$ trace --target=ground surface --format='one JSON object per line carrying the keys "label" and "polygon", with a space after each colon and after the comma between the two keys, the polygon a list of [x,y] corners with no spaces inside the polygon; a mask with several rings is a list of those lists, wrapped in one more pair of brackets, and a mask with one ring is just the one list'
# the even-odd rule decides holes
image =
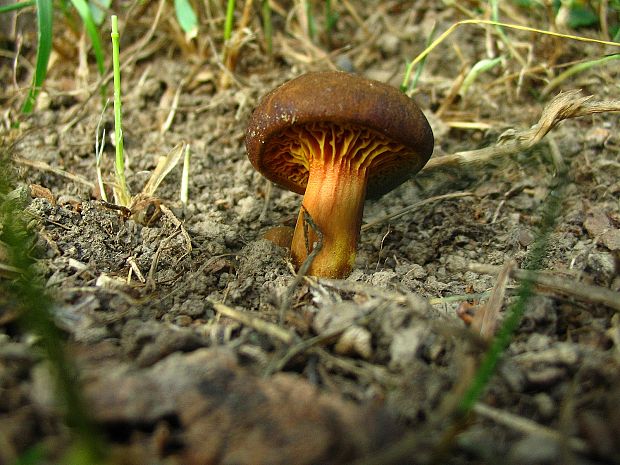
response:
{"label": "ground surface", "polygon": [[[188,205],[179,202],[181,165],[172,170],[155,193],[165,207],[163,215],[146,226],[100,202],[96,182],[94,142],[101,111],[93,74],[84,76],[70,32],[57,36],[57,53],[36,113],[22,122],[19,131],[4,128],[3,145],[15,159],[21,181],[33,198],[27,210],[39,235],[40,266],[73,360],[79,369],[87,405],[108,444],[113,463],[186,464],[346,463],[367,457],[369,463],[620,463],[620,319],[613,305],[573,291],[588,285],[618,292],[620,236],[620,143],[618,114],[606,113],[565,121],[535,148],[484,164],[425,173],[365,207],[365,224],[432,196],[460,192],[472,194],[426,203],[402,216],[363,229],[354,271],[345,282],[304,279],[297,283],[285,249],[260,238],[270,227],[294,224],[301,197],[274,187],[269,198],[267,182],[249,165],[243,143],[245,124],[259,97],[278,84],[307,71],[340,68],[399,86],[405,61],[421,51],[434,23],[440,32],[466,16],[456,9],[432,7],[412,11],[402,2],[374,2],[353,12],[342,7],[330,47],[321,33],[312,45],[301,31],[298,16],[274,15],[274,56],[265,54],[258,17],[251,21],[234,74],[225,89],[221,81],[219,29],[206,23],[203,35],[181,50],[170,6],[151,37],[147,33],[155,18],[155,3],[122,17],[123,115],[128,183],[133,194],[141,191],[159,158],[183,141],[192,145]],[[567,80],[545,97],[540,92],[561,64],[611,53],[603,47],[507,31],[519,54],[529,60],[525,70],[497,37],[476,26],[462,27],[429,56],[413,96],[428,116],[436,136],[435,156],[490,146],[507,129],[522,130],[537,122],[543,108],[558,91],[578,88],[600,100],[618,99],[620,76],[617,61]],[[479,331],[462,321],[482,311],[498,276],[471,271],[471,264],[524,266],[535,243],[549,192],[558,184],[558,156],[568,168],[568,180],[560,186],[561,207],[542,266],[569,290],[538,286],[511,344],[470,420],[460,424],[452,414],[488,344]],[[10,463],[40,445],[51,462],[62,456],[71,440],[54,399],[50,378],[33,339],[18,328],[12,306],[0,306],[0,463]],[[463,97],[452,92],[460,76],[490,52],[506,57],[501,65],[478,78]],[[3,62],[1,104],[9,124],[23,95],[14,93],[10,61]],[[543,11],[505,7],[507,19],[547,29],[551,26]],[[500,323],[516,298],[518,281],[499,279],[499,312]],[[101,168],[107,182],[112,179],[114,147],[108,135]],[[114,130],[110,107],[101,121],[109,136]],[[600,38],[599,30],[571,31]],[[18,81],[25,86],[28,74],[18,69]],[[244,315],[272,323],[266,328]],[[237,313],[220,313],[220,302]],[[392,446],[391,456],[376,456]]]}

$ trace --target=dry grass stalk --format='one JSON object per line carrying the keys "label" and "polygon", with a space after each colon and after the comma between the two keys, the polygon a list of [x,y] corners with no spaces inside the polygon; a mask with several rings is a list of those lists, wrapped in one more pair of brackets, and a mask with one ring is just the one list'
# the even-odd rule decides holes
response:
{"label": "dry grass stalk", "polygon": [[433,202],[464,197],[476,196],[473,192],[463,191],[465,192],[458,192],[452,193],[431,197],[415,203],[404,208],[377,219],[372,220],[360,227],[362,232],[370,229],[387,221],[393,220],[401,217],[408,213],[416,210],[422,206]]}
{"label": "dry grass stalk", "polygon": [[30,160],[20,157],[15,156],[12,160],[16,163],[21,165],[30,167],[35,169],[52,173],[56,175],[60,176],[87,187],[91,190],[95,188],[95,184],[82,176],[53,167],[44,162],[34,160]]}
{"label": "dry grass stalk", "polygon": [[[537,285],[586,302],[591,302],[605,305],[616,310],[620,311],[620,293],[613,291],[609,289],[558,277],[544,272],[539,272],[534,275],[530,275],[526,270],[514,269],[510,273],[511,277],[518,279],[530,279]],[[476,273],[496,275],[501,271],[501,267],[476,263],[472,263],[468,265],[467,269]]]}
{"label": "dry grass stalk", "polygon": [[236,310],[222,303],[210,300],[209,301],[216,311],[225,316],[241,323],[286,344],[290,344],[294,342],[296,338],[293,333],[275,324],[269,322],[243,311]]}
{"label": "dry grass stalk", "polygon": [[598,113],[620,112],[620,100],[597,101],[593,100],[593,96],[582,96],[579,89],[558,94],[543,110],[538,122],[531,128],[519,131],[512,129],[504,132],[499,138],[496,145],[476,150],[458,152],[440,157],[431,159],[421,172],[427,173],[432,170],[471,164],[481,164],[496,158],[509,155],[527,150],[542,140],[545,135],[551,131],[562,121],[566,119],[586,116]]}
{"label": "dry grass stalk", "polygon": [[497,325],[498,317],[504,301],[507,286],[511,271],[515,268],[516,264],[511,261],[502,266],[488,301],[476,311],[471,324],[471,328],[479,333],[484,339],[489,340],[493,338]]}
{"label": "dry grass stalk", "polygon": [[227,72],[222,72],[220,79],[220,88],[225,89],[231,85],[232,81],[230,73],[234,73],[238,60],[240,51],[244,44],[251,38],[251,34],[247,32],[247,27],[252,17],[252,12],[253,0],[246,0],[238,27],[229,42],[225,43],[222,55],[222,60]]}
{"label": "dry grass stalk", "polygon": [[161,216],[161,203],[155,195],[157,189],[163,180],[172,170],[178,163],[185,150],[186,143],[179,143],[165,156],[159,157],[158,163],[141,192],[131,198],[129,207],[132,219],[141,224],[147,225],[151,224]]}
{"label": "dry grass stalk", "polygon": [[581,439],[573,437],[565,437],[562,433],[542,425],[523,417],[518,416],[508,412],[500,410],[484,404],[479,403],[474,407],[474,411],[481,416],[520,432],[535,436],[542,437],[555,443],[563,444],[567,443],[573,451],[581,453],[587,453],[589,449],[588,445]]}

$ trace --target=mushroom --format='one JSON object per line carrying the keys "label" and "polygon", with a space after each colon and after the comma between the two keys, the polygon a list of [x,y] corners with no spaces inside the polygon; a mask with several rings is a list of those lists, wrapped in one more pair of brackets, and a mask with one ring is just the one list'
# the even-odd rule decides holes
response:
{"label": "mushroom", "polygon": [[293,263],[299,268],[318,242],[322,245],[307,271],[310,275],[341,278],[349,274],[354,264],[365,199],[376,199],[400,185],[423,167],[431,156],[434,140],[428,121],[413,100],[392,86],[342,72],[316,72],[302,75],[280,86],[264,96],[250,118],[245,140],[248,157],[255,168],[271,181],[284,188],[304,195],[291,245]]}

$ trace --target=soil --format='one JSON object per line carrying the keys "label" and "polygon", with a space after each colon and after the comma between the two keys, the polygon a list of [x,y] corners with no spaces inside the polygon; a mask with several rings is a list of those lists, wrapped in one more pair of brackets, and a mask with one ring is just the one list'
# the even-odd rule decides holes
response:
{"label": "soil", "polygon": [[[620,463],[620,322],[618,311],[620,284],[620,139],[617,112],[564,121],[533,149],[487,163],[423,172],[379,200],[366,202],[363,222],[368,224],[427,198],[463,191],[468,195],[440,198],[363,230],[354,269],[346,280],[297,279],[286,249],[261,237],[269,228],[294,225],[302,197],[269,184],[248,162],[244,146],[245,124],[261,96],[279,84],[307,71],[341,69],[399,86],[406,62],[422,50],[434,24],[439,32],[465,17],[461,10],[426,1],[429,6],[412,12],[403,2],[366,2],[355,13],[341,5],[333,37],[318,34],[313,45],[299,26],[299,19],[274,13],[274,54],[264,51],[259,14],[250,23],[227,87],[222,84],[221,33],[210,24],[192,43],[181,39],[169,4],[154,35],[147,37],[158,5],[148,3],[121,19],[123,126],[130,192],[141,192],[160,159],[182,141],[190,145],[189,201],[180,202],[181,162],[157,187],[155,204],[135,207],[131,216],[103,201],[96,186],[95,135],[99,122],[106,132],[101,170],[110,188],[114,170],[113,114],[110,106],[103,114],[94,66],[79,66],[79,44],[69,30],[58,34],[52,65],[34,115],[25,118],[17,113],[23,94],[15,92],[11,67],[2,65],[3,150],[9,153],[20,176],[15,188],[29,195],[27,212],[37,233],[38,266],[79,378],[87,409],[106,443],[109,463],[162,464],[510,463],[515,464]],[[600,100],[619,99],[620,68],[613,64],[577,74],[547,96],[540,95],[548,79],[568,63],[611,53],[601,46],[506,30],[518,52],[532,61],[525,70],[495,35],[478,26],[463,26],[429,55],[413,97],[428,117],[436,137],[435,156],[493,145],[501,133],[530,127],[556,92],[578,88]],[[18,325],[15,308],[0,298],[0,464],[17,463],[38,447],[44,450],[37,463],[61,463],[73,441],[35,336]],[[480,314],[494,312],[500,326],[519,299],[519,281],[496,272],[506,266],[526,267],[541,236],[540,228],[550,193],[559,193],[561,206],[542,261],[545,272],[565,288],[537,285],[511,341],[473,413],[462,419],[455,408],[483,358],[495,328],[480,330]],[[477,78],[464,96],[450,93],[462,73],[490,52],[505,56],[504,63]],[[538,11],[527,25],[549,29],[547,18]],[[149,213],[163,205],[161,215],[142,223],[136,211]],[[596,300],[587,293],[593,288],[607,290],[610,300]],[[567,179],[559,189],[558,156],[567,168]],[[533,13],[510,6],[515,22]],[[26,87],[29,76],[18,66],[17,83]],[[600,31],[584,29],[572,33],[599,37]],[[0,279],[7,282],[16,277],[0,269]],[[475,264],[497,265],[481,271]]]}

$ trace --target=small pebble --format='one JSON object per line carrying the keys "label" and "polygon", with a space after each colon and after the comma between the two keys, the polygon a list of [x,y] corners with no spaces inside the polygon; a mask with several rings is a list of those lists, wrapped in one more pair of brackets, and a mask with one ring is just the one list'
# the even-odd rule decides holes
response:
{"label": "small pebble", "polygon": [[556,411],[556,406],[554,400],[547,394],[542,392],[535,395],[533,400],[537,408],[539,413],[544,419],[548,419],[552,418]]}
{"label": "small pebble", "polygon": [[175,318],[174,323],[179,326],[184,327],[185,327],[189,326],[192,322],[192,318],[186,315],[180,315]]}
{"label": "small pebble", "polygon": [[547,367],[534,371],[532,370],[527,372],[526,375],[528,382],[533,385],[540,386],[549,386],[553,385],[557,383],[566,376],[566,370],[563,368],[550,366],[552,367]]}
{"label": "small pebble", "polygon": [[523,229],[518,232],[517,240],[522,247],[526,247],[533,243],[534,239],[534,235],[528,230]]}
{"label": "small pebble", "polygon": [[513,446],[508,455],[508,463],[518,465],[549,465],[558,463],[560,456],[559,444],[546,438],[539,436],[532,436],[530,435],[519,441]]}

